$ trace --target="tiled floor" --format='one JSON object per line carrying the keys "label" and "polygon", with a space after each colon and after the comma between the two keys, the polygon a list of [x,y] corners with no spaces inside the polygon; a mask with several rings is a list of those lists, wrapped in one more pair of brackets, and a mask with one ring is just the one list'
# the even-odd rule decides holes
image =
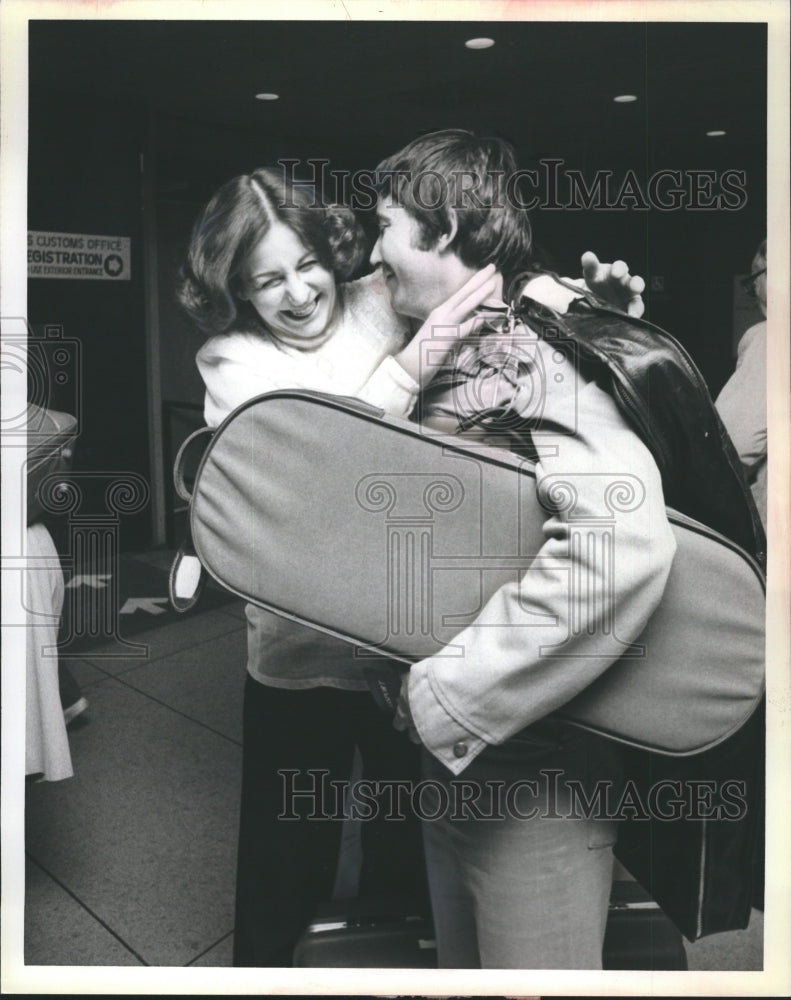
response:
{"label": "tiled floor", "polygon": [[28,903],[26,909],[26,964],[129,964],[181,966],[202,960],[211,951],[211,964],[230,964],[235,846],[241,764],[241,706],[245,664],[245,626],[235,605],[213,611],[134,637],[150,646],[147,660],[106,660],[95,649],[87,659],[69,662],[89,701],[87,716],[69,729],[75,777],[64,782],[29,785],[27,791]]}
{"label": "tiled floor", "polygon": [[[100,648],[69,664],[90,703],[89,711],[69,730],[75,777],[62,782],[28,785],[26,806],[27,894],[25,917],[25,961],[27,965],[172,966],[229,966],[231,959],[235,849],[241,762],[241,711],[245,661],[245,626],[241,604],[232,603],[133,637],[150,646],[146,660],[103,659]],[[756,970],[762,967],[762,915],[756,912],[748,930],[709,938],[688,947],[690,969]]]}

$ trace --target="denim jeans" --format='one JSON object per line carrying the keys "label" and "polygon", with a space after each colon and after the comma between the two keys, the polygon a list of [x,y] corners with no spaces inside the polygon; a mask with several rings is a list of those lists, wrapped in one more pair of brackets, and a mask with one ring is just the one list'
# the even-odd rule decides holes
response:
{"label": "denim jeans", "polygon": [[440,966],[445,968],[600,969],[612,877],[616,823],[608,818],[573,817],[566,781],[571,778],[590,791],[597,778],[618,784],[618,764],[613,748],[594,738],[570,732],[556,740],[531,739],[531,729],[500,746],[488,748],[457,779],[425,750],[421,775],[426,784],[421,804],[426,859]]}

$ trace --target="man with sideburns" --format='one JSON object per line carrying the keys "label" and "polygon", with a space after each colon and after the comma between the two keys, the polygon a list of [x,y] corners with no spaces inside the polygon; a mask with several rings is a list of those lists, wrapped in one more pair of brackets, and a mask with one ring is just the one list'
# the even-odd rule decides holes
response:
{"label": "man with sideburns", "polygon": [[[502,278],[501,312],[463,342],[420,399],[419,418],[425,426],[502,446],[534,461],[538,494],[546,514],[541,549],[524,577],[500,588],[454,640],[455,653],[444,650],[413,665],[404,679],[394,725],[421,742],[426,795],[461,778],[480,790],[475,811],[456,818],[448,810],[422,825],[440,963],[442,967],[599,969],[612,879],[616,823],[609,818],[568,818],[567,781],[572,780],[591,792],[598,782],[617,784],[621,767],[614,743],[546,717],[600,676],[642,631],[662,596],[675,551],[657,464],[606,390],[569,354],[518,318],[508,305],[531,293],[530,281],[520,278],[531,260],[531,231],[527,215],[513,196],[514,155],[508,143],[452,130],[420,137],[382,163],[377,170],[379,235],[370,260],[382,269],[395,311],[423,321],[478,269],[493,263]],[[571,545],[575,521],[593,522],[615,511],[611,559],[604,551],[603,533],[591,547]],[[562,313],[578,293],[559,282],[550,299]],[[511,793],[507,810],[498,798]]]}

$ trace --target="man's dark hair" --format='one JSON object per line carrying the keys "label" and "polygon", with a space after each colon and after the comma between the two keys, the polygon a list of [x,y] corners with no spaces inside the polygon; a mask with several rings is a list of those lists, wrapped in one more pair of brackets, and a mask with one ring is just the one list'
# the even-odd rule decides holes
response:
{"label": "man's dark hair", "polygon": [[482,138],[464,130],[445,130],[421,136],[378,165],[374,185],[380,198],[390,197],[417,221],[421,236],[420,249],[431,249],[441,235],[452,230],[452,213],[456,216],[458,230],[450,247],[467,267],[480,268],[493,261],[508,281],[528,265],[532,243],[530,223],[526,211],[519,207],[514,190],[517,174],[515,154],[510,144],[500,138]]}

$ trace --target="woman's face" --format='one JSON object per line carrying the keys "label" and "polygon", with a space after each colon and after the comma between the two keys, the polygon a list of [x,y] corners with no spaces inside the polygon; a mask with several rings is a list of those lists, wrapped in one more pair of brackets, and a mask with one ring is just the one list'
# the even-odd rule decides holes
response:
{"label": "woman's face", "polygon": [[277,221],[254,249],[248,260],[243,297],[250,302],[269,331],[281,342],[300,348],[317,347],[331,335],[331,322],[334,316],[337,299],[335,276],[320,264],[317,256],[304,245],[294,231]]}

